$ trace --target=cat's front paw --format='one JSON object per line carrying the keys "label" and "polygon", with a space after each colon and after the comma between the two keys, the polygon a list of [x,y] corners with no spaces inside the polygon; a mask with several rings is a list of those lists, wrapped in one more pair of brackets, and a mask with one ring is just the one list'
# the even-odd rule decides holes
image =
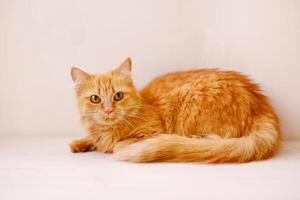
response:
{"label": "cat's front paw", "polygon": [[70,151],[74,153],[85,152],[91,151],[94,150],[94,145],[90,142],[83,140],[75,140],[69,145],[70,147]]}

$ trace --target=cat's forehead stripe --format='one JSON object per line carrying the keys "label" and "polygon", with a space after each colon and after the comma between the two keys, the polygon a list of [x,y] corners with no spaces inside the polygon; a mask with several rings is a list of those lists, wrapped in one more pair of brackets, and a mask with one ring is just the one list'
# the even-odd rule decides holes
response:
{"label": "cat's forehead stripe", "polygon": [[115,92],[121,91],[125,92],[128,91],[131,86],[130,85],[130,80],[127,80],[123,78],[125,77],[120,77],[117,73],[117,75],[112,73],[108,73],[106,74],[94,75],[90,80],[88,84],[87,85],[87,89],[88,87],[89,91],[95,94],[102,95],[111,95],[115,94]]}
{"label": "cat's forehead stripe", "polygon": [[112,84],[112,77],[108,74],[105,75],[96,77],[98,79],[97,81],[97,85],[99,94],[103,93],[107,94],[113,92],[114,90]]}

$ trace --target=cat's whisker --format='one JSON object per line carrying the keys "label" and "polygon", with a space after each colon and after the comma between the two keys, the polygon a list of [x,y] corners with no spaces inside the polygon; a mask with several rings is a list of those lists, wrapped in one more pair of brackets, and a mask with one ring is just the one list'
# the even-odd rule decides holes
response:
{"label": "cat's whisker", "polygon": [[102,116],[101,113],[97,112],[81,112],[80,114],[83,116]]}
{"label": "cat's whisker", "polygon": [[147,120],[136,114],[139,114],[137,113],[127,113],[126,116],[132,117],[146,121],[147,121]]}
{"label": "cat's whisker", "polygon": [[127,120],[123,118],[120,119],[122,120],[128,124],[134,129],[135,129],[135,126],[131,125],[133,124],[131,123]]}
{"label": "cat's whisker", "polygon": [[140,108],[144,109],[148,108],[155,109],[158,111],[160,110],[158,108],[154,106],[146,105],[137,104],[137,105],[130,106],[126,107],[129,109],[134,108]]}
{"label": "cat's whisker", "polygon": [[140,119],[144,121],[148,121],[147,120],[137,116],[133,115],[127,115],[127,116],[135,118]]}

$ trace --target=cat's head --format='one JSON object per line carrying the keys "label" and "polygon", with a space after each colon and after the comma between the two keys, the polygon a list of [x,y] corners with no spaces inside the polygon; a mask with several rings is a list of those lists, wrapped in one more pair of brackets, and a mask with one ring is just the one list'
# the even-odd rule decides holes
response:
{"label": "cat's head", "polygon": [[126,115],[132,115],[135,109],[141,104],[141,99],[133,84],[131,76],[131,61],[128,57],[118,68],[106,73],[94,75],[95,74],[90,74],[74,67],[71,70],[71,75],[74,82],[79,109],[82,116],[94,121],[101,125],[106,125],[110,126],[124,121]]}

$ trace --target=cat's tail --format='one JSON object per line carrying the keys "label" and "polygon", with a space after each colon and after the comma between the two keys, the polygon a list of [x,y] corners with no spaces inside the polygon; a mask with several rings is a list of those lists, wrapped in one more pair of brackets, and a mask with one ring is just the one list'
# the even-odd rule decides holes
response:
{"label": "cat's tail", "polygon": [[265,159],[273,155],[278,149],[280,145],[280,132],[278,122],[270,118],[257,121],[253,126],[253,131],[249,134],[245,136],[237,138],[222,138],[218,136],[205,138],[192,138],[171,134],[162,134],[127,146],[115,153],[115,158],[119,160],[125,160],[135,162],[153,162],[158,161],[181,162],[201,162],[212,163],[235,162],[248,162],[252,160],[260,160]]}

